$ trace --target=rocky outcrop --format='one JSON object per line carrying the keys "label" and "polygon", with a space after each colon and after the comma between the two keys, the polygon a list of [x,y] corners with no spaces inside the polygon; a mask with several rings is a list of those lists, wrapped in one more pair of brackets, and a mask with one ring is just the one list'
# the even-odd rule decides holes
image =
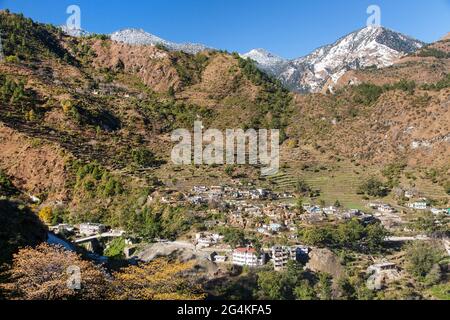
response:
{"label": "rocky outcrop", "polygon": [[309,255],[309,260],[306,266],[306,268],[310,269],[311,271],[325,273],[331,275],[334,279],[338,279],[344,276],[345,272],[344,268],[339,261],[339,259],[331,250],[327,249],[313,249]]}

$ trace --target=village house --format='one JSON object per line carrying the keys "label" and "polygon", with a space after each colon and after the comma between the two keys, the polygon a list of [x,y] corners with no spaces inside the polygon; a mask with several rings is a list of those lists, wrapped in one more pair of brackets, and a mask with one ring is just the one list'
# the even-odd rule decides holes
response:
{"label": "village house", "polygon": [[199,205],[206,204],[208,201],[204,198],[200,196],[191,196],[193,197],[188,197],[188,199],[187,199],[189,203],[195,205]]}
{"label": "village house", "polygon": [[213,186],[209,189],[208,194],[209,198],[212,199],[221,199],[224,195],[223,187],[221,186]]}
{"label": "village house", "polygon": [[283,230],[284,226],[278,223],[271,223],[271,224],[267,226],[269,230],[273,232],[274,233],[278,233]]}
{"label": "village house", "polygon": [[397,267],[396,264],[388,262],[384,262],[370,266],[367,270],[367,274],[370,275],[367,281],[367,287],[372,290],[380,290],[386,285],[393,282],[398,280],[402,276]]}
{"label": "village house", "polygon": [[216,252],[213,252],[210,256],[212,262],[219,263],[225,263],[228,259],[229,258],[225,255],[221,255]]}
{"label": "village house", "polygon": [[206,193],[209,189],[205,186],[194,186],[193,188],[193,192],[197,194],[199,194]]}
{"label": "village house", "polygon": [[327,215],[335,215],[338,211],[338,209],[332,206],[324,208],[323,207],[323,212]]}
{"label": "village house", "polygon": [[260,208],[256,206],[250,206],[246,208],[244,208],[244,212],[247,214],[254,216],[261,216],[262,214],[261,208]]}
{"label": "village house", "polygon": [[84,224],[80,224],[78,229],[79,229],[80,234],[86,236],[90,236],[100,234],[106,231],[106,226],[102,224],[94,223],[82,223]]}
{"label": "village house", "polygon": [[247,219],[244,218],[240,213],[236,212],[234,213],[232,213],[229,215],[227,220],[228,224],[234,227],[243,228],[245,229],[247,226]]}
{"label": "village house", "polygon": [[267,229],[263,227],[259,227],[257,230],[258,233],[269,236],[273,234]]}
{"label": "village house", "polygon": [[355,209],[353,210],[348,210],[342,213],[342,214],[338,217],[345,220],[350,220],[354,218],[359,217],[361,214],[359,210]]}
{"label": "village house", "polygon": [[393,207],[388,204],[380,203],[369,203],[368,206],[369,207],[372,209],[382,213],[395,213],[396,211]]}
{"label": "village house", "polygon": [[49,227],[51,228],[49,229],[56,234],[69,234],[74,232],[75,231],[75,227],[72,226],[67,224],[57,224],[59,225]]}
{"label": "village house", "polygon": [[404,196],[409,199],[413,198],[415,195],[416,194],[412,191],[405,191]]}
{"label": "village house", "polygon": [[306,209],[308,213],[309,214],[313,214],[311,215],[317,214],[321,214],[323,213],[322,208],[321,208],[318,206],[313,206]]}
{"label": "village house", "polygon": [[309,254],[309,248],[304,246],[273,246],[271,252],[271,256],[273,263],[275,271],[279,271],[284,270],[290,260],[295,261],[299,261]]}
{"label": "village house", "polygon": [[291,193],[287,192],[282,192],[284,193],[280,193],[278,196],[278,198],[283,199],[288,199],[293,198],[293,195]]}
{"label": "village house", "polygon": [[271,252],[271,256],[275,272],[276,271],[280,271],[284,269],[287,265],[287,264],[290,259],[290,251],[283,247],[276,246],[272,248]]}
{"label": "village house", "polygon": [[306,246],[301,245],[297,245],[295,246],[291,246],[291,259],[294,260],[299,261],[304,258],[307,257],[310,251],[310,248]]}
{"label": "village house", "polygon": [[224,238],[218,234],[206,233],[197,233],[195,236],[195,242],[197,246],[204,247],[208,247],[216,244],[221,240]]}
{"label": "village house", "polygon": [[422,199],[422,200],[414,202],[408,204],[408,207],[414,210],[428,210],[429,206],[429,202],[424,199]]}
{"label": "village house", "polygon": [[448,210],[446,209],[431,208],[431,212],[435,215],[447,214]]}
{"label": "village house", "polygon": [[264,253],[258,254],[258,252],[253,248],[248,248],[238,248],[233,251],[233,265],[253,267],[263,266],[265,263],[265,255]]}
{"label": "village house", "polygon": [[396,211],[393,207],[387,204],[382,204],[378,206],[377,210],[382,213],[395,213]]}

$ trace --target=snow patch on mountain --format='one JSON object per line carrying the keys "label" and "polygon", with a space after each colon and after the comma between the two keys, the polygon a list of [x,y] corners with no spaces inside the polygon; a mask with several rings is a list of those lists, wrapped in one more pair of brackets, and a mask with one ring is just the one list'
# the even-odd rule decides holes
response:
{"label": "snow patch on mountain", "polygon": [[75,37],[85,37],[90,35],[90,33],[82,29],[72,28],[67,27],[69,26],[63,25],[59,27],[63,32],[70,36]]}
{"label": "snow patch on mountain", "polygon": [[274,75],[278,74],[281,70],[289,61],[271,53],[264,49],[254,49],[247,53],[241,55],[242,58],[247,59],[251,59],[256,62],[260,69],[269,73],[270,74]]}

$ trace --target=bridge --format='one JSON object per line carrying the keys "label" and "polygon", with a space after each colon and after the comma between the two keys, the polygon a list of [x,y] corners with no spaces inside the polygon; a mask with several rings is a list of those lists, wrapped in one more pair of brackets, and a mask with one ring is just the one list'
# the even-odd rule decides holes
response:
{"label": "bridge", "polygon": [[86,243],[105,238],[118,238],[123,236],[125,232],[123,231],[110,231],[112,232],[108,232],[95,235],[83,238],[77,239],[73,242],[76,244],[79,244]]}

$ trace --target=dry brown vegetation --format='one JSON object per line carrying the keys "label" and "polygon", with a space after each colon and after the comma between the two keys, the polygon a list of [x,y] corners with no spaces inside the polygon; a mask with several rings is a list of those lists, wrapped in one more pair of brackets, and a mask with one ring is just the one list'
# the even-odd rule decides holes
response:
{"label": "dry brown vegetation", "polygon": [[[38,51],[30,58],[0,64],[0,74],[22,81],[35,96],[34,104],[18,107],[3,100],[0,110],[0,146],[3,152],[0,156],[0,168],[5,169],[20,189],[34,195],[43,195],[43,201],[51,204],[60,201],[77,212],[111,210],[111,204],[131,197],[128,191],[153,186],[154,178],[160,178],[166,186],[184,190],[195,184],[216,184],[218,179],[232,183],[222,167],[174,168],[169,159],[171,148],[170,133],[173,128],[191,127],[194,120],[202,119],[207,127],[228,128],[245,128],[259,122],[264,124],[273,118],[273,112],[267,104],[267,96],[275,96],[266,89],[269,79],[256,80],[241,68],[237,57],[223,52],[204,52],[195,56],[174,52],[151,46],[131,46],[97,38],[74,38],[52,31],[52,36],[67,52],[68,58],[56,57],[50,46]],[[445,175],[438,181],[445,181],[450,155],[448,146],[450,89],[430,90],[421,89],[422,84],[438,83],[450,71],[449,58],[409,56],[389,68],[351,71],[341,79],[334,94],[291,95],[294,101],[278,111],[288,138],[283,144],[281,163],[289,167],[291,172],[298,172],[306,162],[319,166],[334,166],[340,161],[369,167],[363,171],[380,172],[384,165],[397,161],[406,162],[410,171],[419,175],[422,168],[434,168]],[[86,163],[95,161],[123,183],[126,193],[110,198],[85,201],[86,192],[80,189],[73,193],[77,178],[72,165],[75,160]],[[403,79],[416,83],[413,90],[392,89],[383,91],[367,103],[360,96],[358,86],[348,86],[350,79],[357,83],[369,83],[379,86],[396,84]],[[158,161],[153,168],[139,168],[133,162],[132,151],[141,148],[149,149]],[[238,168],[239,175],[252,180],[258,179],[255,168]],[[431,46],[443,50],[449,46],[444,40]]]}

